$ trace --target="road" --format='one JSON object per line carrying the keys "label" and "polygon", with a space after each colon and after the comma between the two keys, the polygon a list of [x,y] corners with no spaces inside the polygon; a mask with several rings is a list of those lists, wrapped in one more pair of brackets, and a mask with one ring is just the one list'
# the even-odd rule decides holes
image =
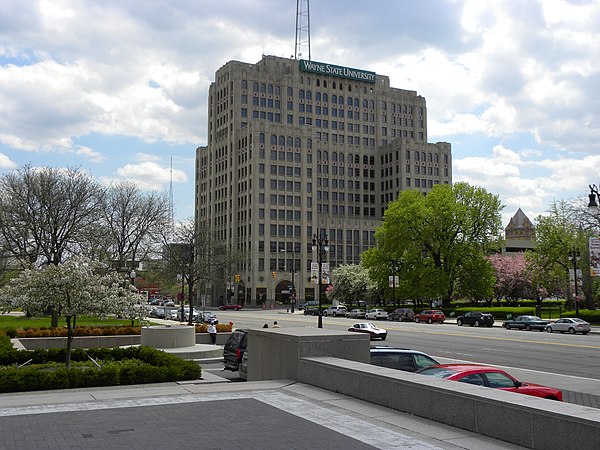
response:
{"label": "road", "polygon": [[[518,379],[553,386],[564,390],[600,396],[600,334],[576,335],[530,331],[507,330],[498,326],[489,328],[459,327],[454,323],[436,324],[380,321],[375,324],[388,330],[388,337],[384,344],[396,347],[417,349],[426,352],[442,362],[467,361],[490,364],[502,367]],[[280,310],[244,310],[240,311],[215,312],[221,322],[233,322],[235,328],[261,328],[265,323],[271,326],[276,319],[281,327],[317,327],[317,317],[307,316],[297,312],[293,314]],[[342,318],[323,317],[324,328],[345,330],[358,320]]]}

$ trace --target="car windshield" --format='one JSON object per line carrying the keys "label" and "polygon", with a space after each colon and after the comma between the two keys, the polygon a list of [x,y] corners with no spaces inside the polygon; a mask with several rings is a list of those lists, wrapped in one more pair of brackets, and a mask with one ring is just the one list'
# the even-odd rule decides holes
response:
{"label": "car windshield", "polygon": [[451,376],[457,372],[449,368],[441,367],[430,367],[417,372],[424,375],[432,376],[438,378],[447,378]]}

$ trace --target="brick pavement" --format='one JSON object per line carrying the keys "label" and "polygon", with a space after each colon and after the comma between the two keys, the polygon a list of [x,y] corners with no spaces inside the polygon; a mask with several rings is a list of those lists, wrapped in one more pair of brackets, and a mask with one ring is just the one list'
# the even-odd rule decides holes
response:
{"label": "brick pavement", "polygon": [[457,449],[461,448],[514,449],[519,447],[469,432],[411,416],[344,396],[297,383],[237,383],[206,386],[169,384],[145,387],[139,386],[97,389],[0,395],[0,449],[112,449],[116,448],[173,449],[294,449]]}

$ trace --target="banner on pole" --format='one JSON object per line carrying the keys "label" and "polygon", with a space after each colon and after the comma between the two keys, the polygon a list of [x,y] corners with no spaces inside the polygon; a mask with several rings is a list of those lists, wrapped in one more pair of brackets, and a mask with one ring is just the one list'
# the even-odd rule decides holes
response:
{"label": "banner on pole", "polygon": [[318,284],[318,269],[319,267],[317,262],[311,262],[311,283]]}
{"label": "banner on pole", "polygon": [[590,237],[589,240],[589,252],[590,258],[589,256],[590,266],[590,276],[595,277],[600,276],[600,238]]}

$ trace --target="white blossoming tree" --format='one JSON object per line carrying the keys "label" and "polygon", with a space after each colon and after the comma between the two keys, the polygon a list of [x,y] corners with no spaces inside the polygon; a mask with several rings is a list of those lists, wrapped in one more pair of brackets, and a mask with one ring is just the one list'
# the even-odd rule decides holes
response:
{"label": "white blossoming tree", "polygon": [[126,280],[116,273],[100,274],[95,271],[94,263],[84,258],[72,258],[58,265],[49,265],[23,271],[19,276],[11,280],[3,293],[4,303],[10,303],[10,306],[24,309],[35,315],[53,309],[66,319],[67,327],[67,340],[66,367],[70,368],[70,357],[73,337],[76,331],[77,317],[81,315],[94,315],[102,318],[112,314],[129,315],[141,302],[141,296],[135,292]]}

